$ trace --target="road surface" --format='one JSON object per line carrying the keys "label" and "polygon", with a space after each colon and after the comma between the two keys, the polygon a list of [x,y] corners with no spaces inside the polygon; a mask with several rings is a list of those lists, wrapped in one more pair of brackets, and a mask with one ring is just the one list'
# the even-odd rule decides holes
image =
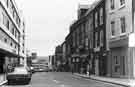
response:
{"label": "road surface", "polygon": [[60,72],[40,72],[33,74],[32,79],[30,83],[31,84],[25,85],[6,85],[2,87],[124,87],[122,86],[113,84],[97,81],[95,80],[87,79],[79,77],[76,76],[71,74],[72,73]]}

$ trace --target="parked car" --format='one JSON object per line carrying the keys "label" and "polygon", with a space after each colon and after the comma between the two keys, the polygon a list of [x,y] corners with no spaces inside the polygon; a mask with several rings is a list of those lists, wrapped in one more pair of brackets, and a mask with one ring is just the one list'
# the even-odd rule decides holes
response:
{"label": "parked car", "polygon": [[15,67],[13,72],[9,73],[7,73],[7,79],[9,84],[12,83],[17,83],[22,82],[20,83],[28,84],[30,82],[31,78],[31,73],[29,72],[28,71],[26,67],[22,66],[18,67]]}
{"label": "parked car", "polygon": [[34,67],[31,66],[30,69],[32,74],[33,72],[34,74]]}

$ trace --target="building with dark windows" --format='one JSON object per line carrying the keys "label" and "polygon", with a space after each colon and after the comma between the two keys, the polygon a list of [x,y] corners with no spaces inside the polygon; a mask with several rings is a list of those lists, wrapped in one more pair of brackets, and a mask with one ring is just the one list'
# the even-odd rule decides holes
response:
{"label": "building with dark windows", "polygon": [[98,75],[105,76],[107,73],[107,58],[106,43],[106,10],[105,5],[106,7],[105,2],[105,0],[98,0],[96,3],[96,4],[93,10],[94,12],[93,16],[94,20],[93,22],[94,26],[92,27],[94,27],[93,32],[93,36],[94,40],[93,38],[94,42],[93,40],[94,48],[94,58],[95,74]]}
{"label": "building with dark windows", "polygon": [[[74,69],[74,72],[83,73],[87,74],[87,71],[89,74],[90,70],[89,68],[90,66],[92,71],[92,63],[91,65],[92,60],[91,60],[93,57],[93,12],[91,11],[93,8],[93,6],[85,5],[79,5],[78,12],[78,20],[74,21],[75,22],[71,24],[70,28],[70,32],[66,39],[66,41],[67,49],[70,49],[70,59],[72,68]],[[67,43],[70,41],[70,44]],[[66,50],[68,51],[69,51],[69,50]],[[68,47],[69,46],[71,47]]]}
{"label": "building with dark windows", "polygon": [[71,69],[73,69],[75,73],[76,72],[84,74],[88,74],[88,75],[92,74],[105,76],[107,73],[107,54],[108,52],[106,48],[106,7],[105,0],[98,0],[93,3],[94,4],[88,5],[79,5],[78,12],[78,19],[71,24],[70,27],[70,31],[67,37],[66,38],[66,47],[67,51],[66,58],[67,56],[70,60]]}
{"label": "building with dark windows", "polygon": [[72,43],[72,37],[70,32],[66,37],[65,39],[66,49],[66,54],[65,55],[68,62],[69,69],[67,70],[70,71],[71,71],[71,49],[73,44]]}
{"label": "building with dark windows", "polygon": [[25,48],[25,32],[22,31],[25,31],[25,22],[21,12],[20,11],[17,7],[17,6],[14,0],[0,0],[0,74],[3,74],[1,75],[0,76],[0,83],[4,81],[6,81],[5,76],[3,76],[6,71],[5,69],[7,69],[7,66],[15,66],[21,63],[22,64],[24,64],[24,58],[26,61]]}
{"label": "building with dark windows", "polygon": [[62,71],[61,68],[62,70],[61,66],[63,61],[63,58],[62,47],[63,46],[59,45],[55,48],[55,65],[58,71]]}

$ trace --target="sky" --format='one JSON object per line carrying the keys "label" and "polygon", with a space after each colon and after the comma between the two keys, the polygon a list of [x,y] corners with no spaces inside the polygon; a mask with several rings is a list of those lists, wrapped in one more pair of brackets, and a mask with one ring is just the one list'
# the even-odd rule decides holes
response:
{"label": "sky", "polygon": [[65,39],[69,32],[69,27],[72,22],[77,19],[77,13],[78,5],[81,4],[89,4],[94,3],[92,2],[96,0],[15,0],[17,4],[19,9],[22,10],[25,19],[26,25],[26,48],[32,52],[37,52],[38,56],[44,56],[53,55],[55,51],[55,48],[56,46],[61,44]]}

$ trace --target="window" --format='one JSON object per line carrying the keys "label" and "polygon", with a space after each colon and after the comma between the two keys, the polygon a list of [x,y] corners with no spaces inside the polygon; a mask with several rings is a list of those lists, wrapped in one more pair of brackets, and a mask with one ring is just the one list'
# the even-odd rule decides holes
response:
{"label": "window", "polygon": [[101,8],[100,11],[100,25],[104,24],[103,23],[103,8]]}
{"label": "window", "polygon": [[125,4],[125,0],[120,0],[120,5],[124,5]]}
{"label": "window", "polygon": [[73,34],[73,45],[75,48],[75,31]]}
{"label": "window", "polygon": [[118,57],[119,56],[114,56],[114,65],[115,65],[114,70],[117,74],[118,73],[120,72],[120,61]]}
{"label": "window", "polygon": [[13,46],[13,43],[11,41],[10,46]]}
{"label": "window", "polygon": [[7,5],[8,8],[8,0],[5,0],[5,4]]}
{"label": "window", "polygon": [[7,19],[6,24],[7,29],[9,29],[9,19],[8,21]]}
{"label": "window", "polygon": [[4,13],[2,14],[3,16],[3,24],[8,30],[9,28],[9,21],[6,15]]}
{"label": "window", "polygon": [[114,60],[116,65],[119,64],[119,61],[117,56],[114,56]]}
{"label": "window", "polygon": [[111,5],[111,9],[112,11],[115,7],[114,6],[114,0],[110,0]]}
{"label": "window", "polygon": [[122,72],[122,74],[125,75],[125,56],[121,56],[122,69],[123,74]]}
{"label": "window", "polygon": [[14,35],[14,27],[12,27],[11,33]]}
{"label": "window", "polygon": [[3,23],[5,27],[6,25],[6,23],[7,19],[4,13],[3,14]]}
{"label": "window", "polygon": [[98,32],[96,32],[95,35],[95,48],[99,47],[98,46]]}
{"label": "window", "polygon": [[111,21],[111,35],[114,36],[115,36],[115,22],[113,21]]}
{"label": "window", "polygon": [[101,30],[100,33],[100,45],[102,48],[104,39],[103,33],[103,30]]}
{"label": "window", "polygon": [[15,37],[17,37],[17,31],[15,29]]}
{"label": "window", "polygon": [[126,31],[126,26],[125,17],[121,17],[120,19],[121,25],[121,33],[125,33]]}
{"label": "window", "polygon": [[24,53],[24,50],[22,50],[22,53]]}
{"label": "window", "polygon": [[95,16],[95,27],[99,26],[98,25],[98,13],[96,11]]}
{"label": "window", "polygon": [[7,38],[6,39],[5,37],[4,42],[7,43]]}

